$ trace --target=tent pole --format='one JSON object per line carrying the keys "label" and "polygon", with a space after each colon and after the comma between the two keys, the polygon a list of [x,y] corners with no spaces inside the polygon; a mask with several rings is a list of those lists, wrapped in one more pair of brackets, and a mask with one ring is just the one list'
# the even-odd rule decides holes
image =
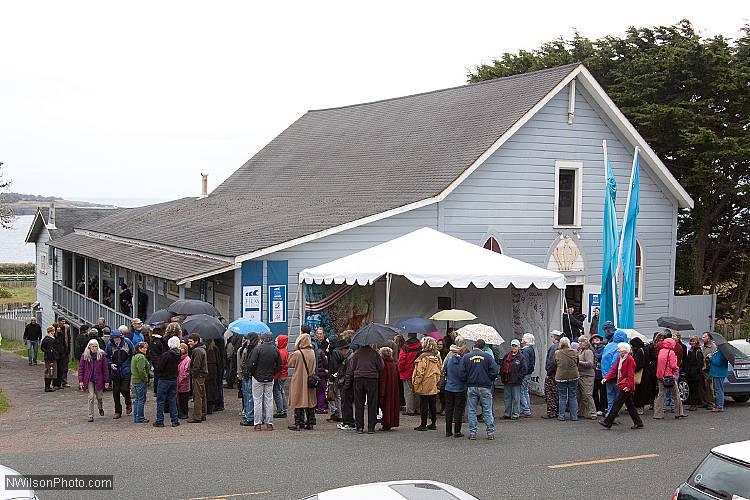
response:
{"label": "tent pole", "polygon": [[390,313],[390,293],[392,276],[389,272],[386,275],[386,294],[385,301],[386,299],[385,308],[385,314],[384,323],[389,325]]}

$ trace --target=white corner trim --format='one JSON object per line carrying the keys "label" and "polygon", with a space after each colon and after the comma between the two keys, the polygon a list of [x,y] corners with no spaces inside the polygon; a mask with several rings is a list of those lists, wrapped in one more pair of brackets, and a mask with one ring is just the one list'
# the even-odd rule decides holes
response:
{"label": "white corner trim", "polygon": [[48,229],[41,213],[41,209],[38,207],[33,220],[27,232],[25,240],[26,243],[35,243],[37,240],[30,241],[31,234],[35,227],[38,221],[41,220],[44,227],[48,230]]}
{"label": "white corner trim", "polygon": [[583,66],[578,66],[579,73],[578,77],[586,90],[590,93],[596,102],[625,137],[634,146],[640,147],[644,157],[646,157],[654,172],[676,199],[681,208],[693,208],[695,202],[669,171],[658,156],[614,103],[588,70]]}
{"label": "white corner trim", "polygon": [[559,83],[535,105],[519,119],[494,143],[481,155],[460,175],[445,189],[437,196],[437,201],[442,201],[506,142],[542,108],[574,79],[584,69],[583,65],[578,65]]}

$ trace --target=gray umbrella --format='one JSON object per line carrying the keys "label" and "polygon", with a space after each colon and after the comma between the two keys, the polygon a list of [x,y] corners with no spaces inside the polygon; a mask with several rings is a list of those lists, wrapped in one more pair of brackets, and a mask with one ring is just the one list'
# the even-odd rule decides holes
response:
{"label": "gray umbrella", "polygon": [[714,343],[716,344],[718,350],[724,355],[728,362],[734,365],[736,361],[736,351],[734,347],[726,341],[726,339],[720,334],[716,333],[712,333],[711,335]]}
{"label": "gray umbrella", "polygon": [[690,321],[688,320],[675,317],[665,316],[661,316],[657,321],[658,326],[671,329],[671,330],[680,331],[694,330],[694,328]]}
{"label": "gray umbrella", "polygon": [[154,312],[146,321],[146,323],[151,325],[168,322],[173,318],[176,314],[165,309],[161,309]]}
{"label": "gray umbrella", "polygon": [[176,315],[189,315],[206,314],[212,316],[219,316],[220,314],[212,304],[203,301],[190,299],[181,299],[172,303],[166,310],[173,313]]}
{"label": "gray umbrella", "polygon": [[226,329],[222,323],[215,317],[205,314],[189,315],[181,324],[183,330],[189,334],[194,333],[198,334],[203,340],[214,340],[223,338],[224,333]]}
{"label": "gray umbrella", "polygon": [[376,323],[369,323],[358,330],[353,336],[351,340],[351,345],[355,346],[370,345],[379,345],[389,341],[392,341],[394,337],[401,334],[401,331],[392,326]]}

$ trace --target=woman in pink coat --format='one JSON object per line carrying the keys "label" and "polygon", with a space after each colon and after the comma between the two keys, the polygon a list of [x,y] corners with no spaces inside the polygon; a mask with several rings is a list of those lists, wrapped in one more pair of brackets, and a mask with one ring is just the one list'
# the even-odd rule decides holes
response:
{"label": "woman in pink coat", "polygon": [[185,419],[188,417],[188,404],[191,385],[190,376],[190,367],[191,359],[188,355],[188,345],[182,342],[179,347],[182,354],[181,360],[178,366],[177,391],[178,397],[179,419]]}
{"label": "woman in pink coat", "polygon": [[[669,338],[662,341],[662,347],[658,354],[657,361],[657,369],[656,374],[658,386],[658,394],[655,400],[654,407],[654,419],[664,419],[664,402],[666,392],[671,392],[675,403],[675,419],[686,418],[688,415],[684,413],[678,387],[679,365],[678,357],[675,351],[676,345],[675,339]],[[671,386],[665,388],[664,379],[671,377]]]}

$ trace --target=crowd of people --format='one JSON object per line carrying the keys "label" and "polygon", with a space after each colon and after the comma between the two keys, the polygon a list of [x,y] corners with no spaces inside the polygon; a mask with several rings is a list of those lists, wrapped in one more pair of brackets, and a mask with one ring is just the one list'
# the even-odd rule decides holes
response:
{"label": "crowd of people", "polygon": [[[328,337],[322,327],[312,331],[303,324],[291,355],[287,349],[288,336],[252,333],[244,336],[228,332],[224,338],[206,340],[182,329],[179,320],[152,329],[137,319],[112,331],[101,317],[95,326],[84,327],[71,338],[71,326],[62,319],[48,327],[40,346],[44,356],[46,393],[68,387],[67,369],[70,352],[79,360],[78,388],[88,393],[88,419],[104,415],[103,393],[111,390],[114,403],[114,420],[130,414],[136,424],[149,422],[144,413],[150,383],[156,400],[154,427],[164,427],[165,414],[169,414],[172,426],[179,426],[182,418],[193,424],[205,421],[207,415],[224,410],[224,389],[236,388],[241,399],[240,424],[259,430],[273,430],[274,417],[287,420],[290,431],[313,430],[321,414],[340,429],[368,433],[400,427],[400,415],[421,416],[416,431],[436,430],[438,416],[445,416],[445,436],[463,437],[462,424],[468,421],[468,439],[477,439],[479,421],[484,423],[488,440],[494,439],[493,395],[498,377],[503,386],[504,419],[513,420],[533,416],[529,388],[537,364],[534,334],[528,333],[510,342],[510,351],[502,356],[497,346],[465,341],[451,329],[442,340],[410,333],[379,346],[353,345],[351,329]],[[701,407],[718,413],[724,409],[723,384],[729,366],[708,332],[684,345],[679,332],[659,331],[648,345],[638,338],[630,339],[609,321],[602,326],[603,334],[582,335],[573,341],[563,332],[552,330],[544,364],[545,419],[574,420],[589,418],[610,429],[624,405],[633,421],[633,430],[642,428],[644,411],[653,410],[654,419],[663,419],[667,410],[678,420]],[[33,319],[24,335],[29,351],[29,364],[34,364],[41,328]],[[680,379],[689,385],[689,397],[684,407],[678,389]],[[291,408],[293,420],[286,419]]]}

